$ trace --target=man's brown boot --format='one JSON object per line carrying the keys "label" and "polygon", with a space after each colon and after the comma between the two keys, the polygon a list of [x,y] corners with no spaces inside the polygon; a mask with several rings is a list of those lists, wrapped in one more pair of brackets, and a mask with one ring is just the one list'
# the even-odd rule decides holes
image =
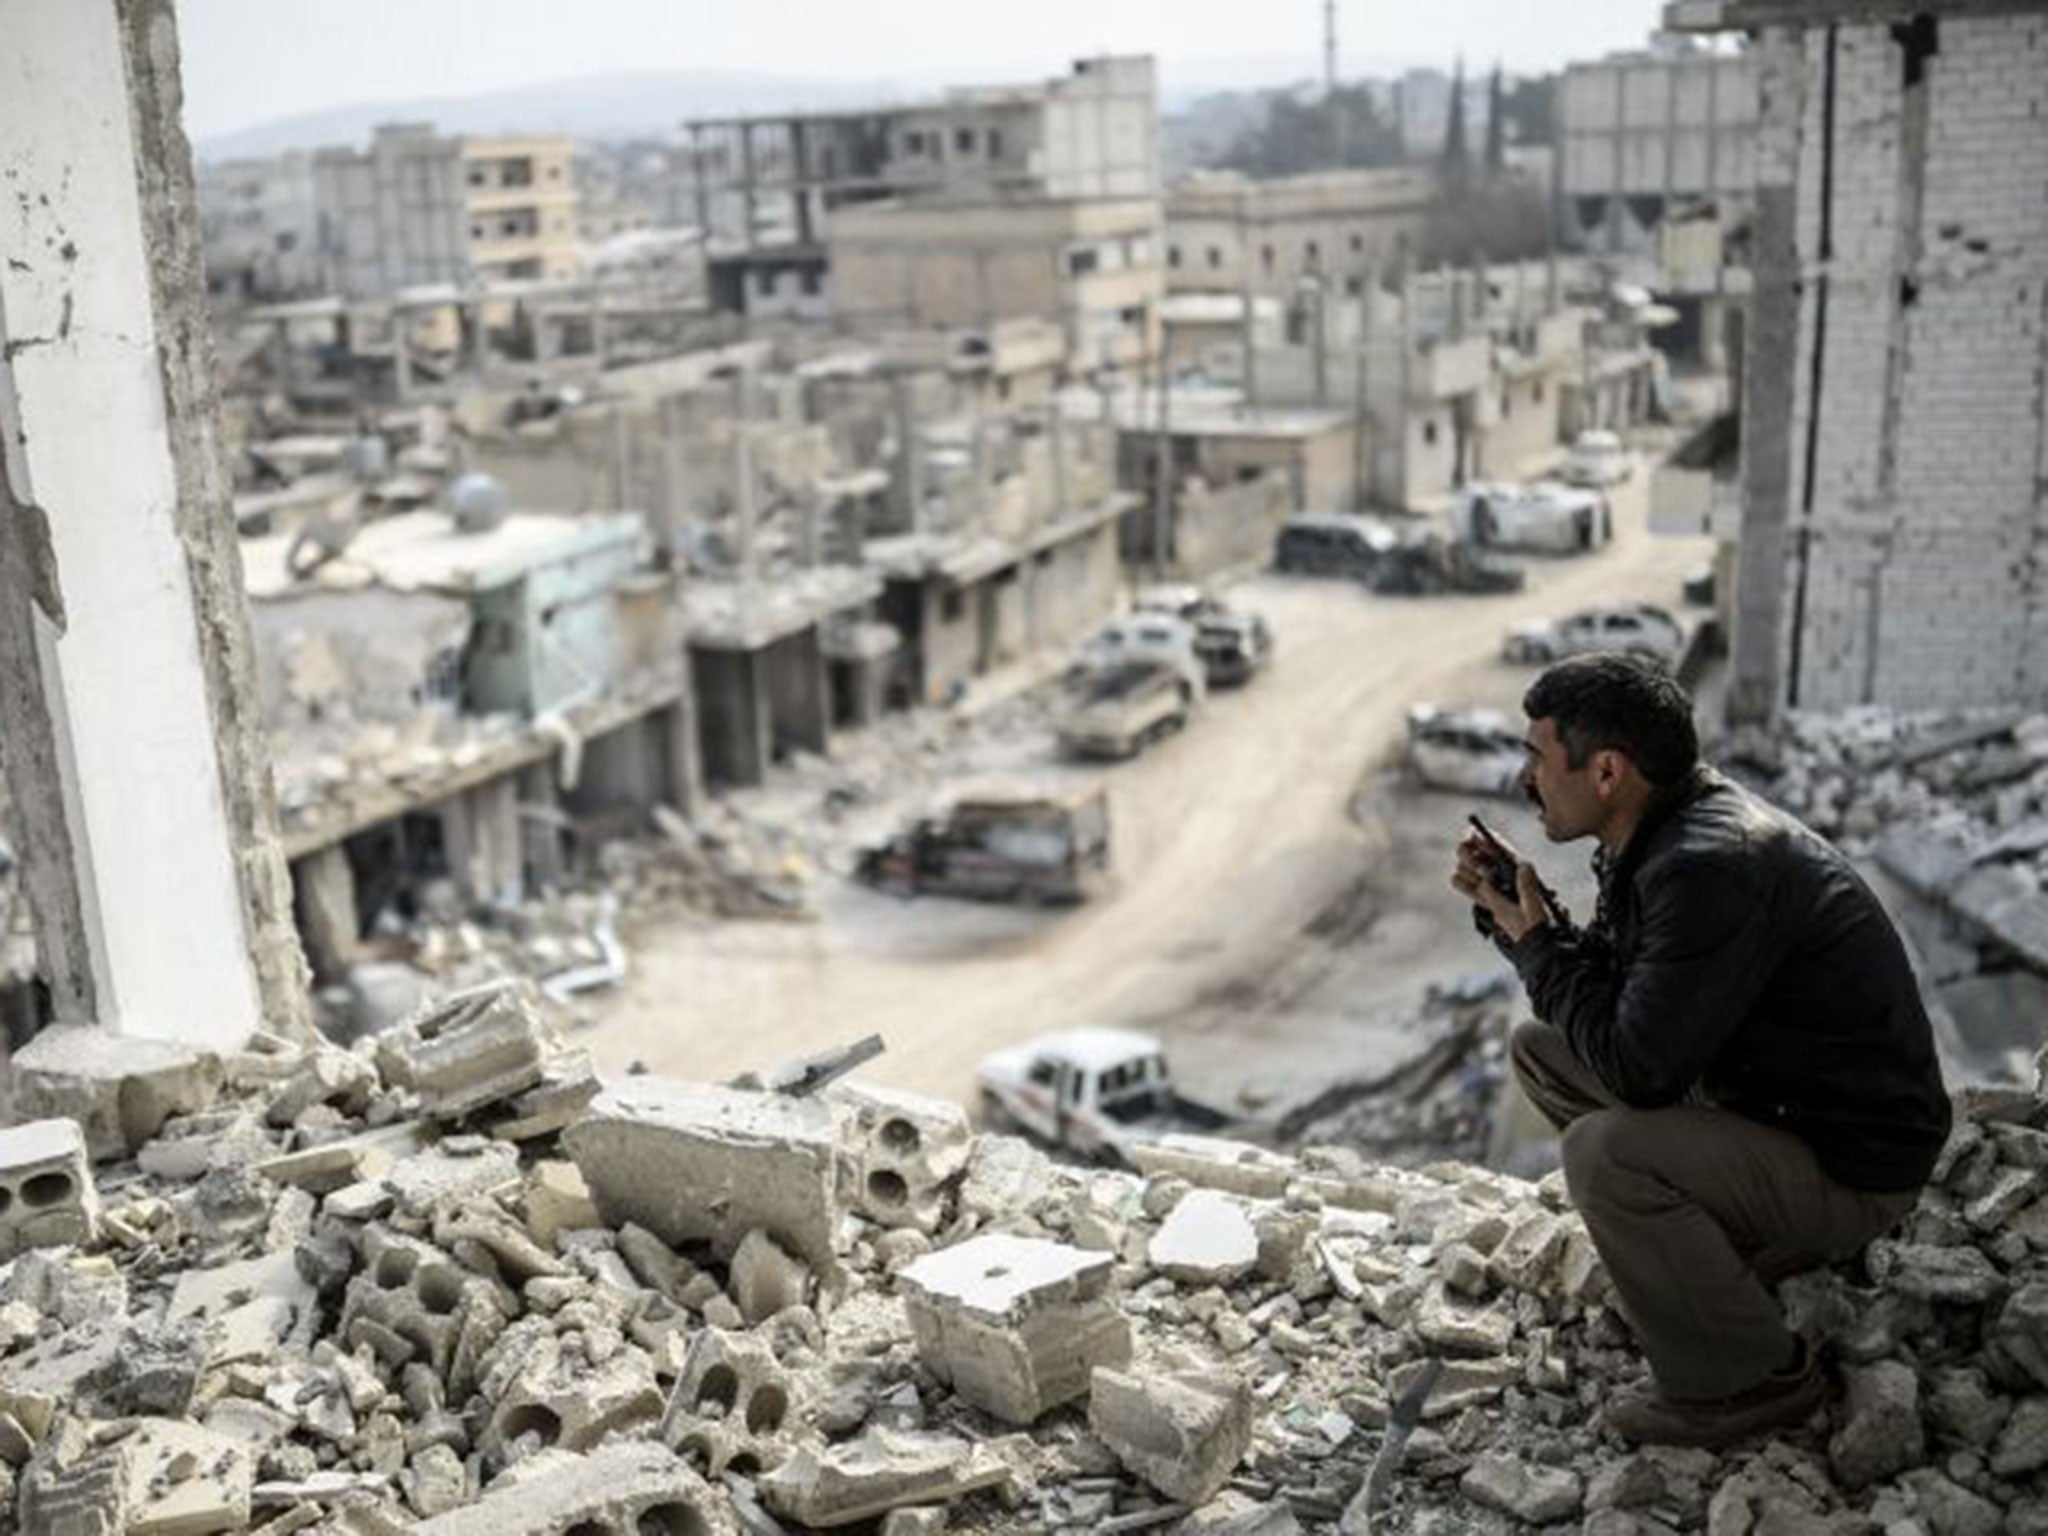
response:
{"label": "man's brown boot", "polygon": [[1603,1427],[1629,1441],[1718,1449],[1769,1431],[1790,1428],[1804,1423],[1825,1401],[1828,1387],[1813,1349],[1803,1337],[1798,1337],[1795,1363],[1743,1391],[1718,1400],[1674,1401],[1647,1387],[1625,1394],[1602,1413]]}

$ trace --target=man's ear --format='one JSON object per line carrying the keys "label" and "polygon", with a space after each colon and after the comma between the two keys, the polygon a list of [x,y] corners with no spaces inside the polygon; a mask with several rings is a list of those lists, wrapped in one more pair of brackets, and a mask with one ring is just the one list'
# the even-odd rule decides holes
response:
{"label": "man's ear", "polygon": [[1621,788],[1632,765],[1626,755],[1614,749],[1599,749],[1594,754],[1592,763],[1596,791],[1602,799],[1612,798]]}

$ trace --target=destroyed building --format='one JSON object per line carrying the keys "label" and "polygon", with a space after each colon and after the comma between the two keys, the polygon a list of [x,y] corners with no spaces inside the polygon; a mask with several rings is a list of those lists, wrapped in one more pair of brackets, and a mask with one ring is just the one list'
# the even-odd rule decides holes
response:
{"label": "destroyed building", "polygon": [[1672,26],[1751,33],[1761,99],[1740,475],[1742,510],[1733,617],[1731,707],[1744,719],[1763,719],[1786,707],[1831,709],[1878,701],[1902,707],[2040,702],[2048,695],[2048,634],[2037,554],[2048,506],[2038,464],[2048,430],[2039,254],[2048,235],[2040,172],[2048,146],[2048,20],[2037,5],[2003,5],[1964,14],[1939,6],[1909,19],[1867,4],[1753,5],[1705,2],[1670,7]]}

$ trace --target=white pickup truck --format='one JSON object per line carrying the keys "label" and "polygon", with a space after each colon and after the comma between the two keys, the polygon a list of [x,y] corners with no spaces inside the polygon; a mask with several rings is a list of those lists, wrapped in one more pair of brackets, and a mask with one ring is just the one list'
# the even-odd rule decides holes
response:
{"label": "white pickup truck", "polygon": [[1091,1160],[1130,1166],[1133,1146],[1171,1132],[1213,1132],[1227,1125],[1231,1117],[1218,1108],[1185,1097],[1175,1086],[1159,1039],[1119,1028],[1089,1027],[1038,1038],[987,1057],[978,1072],[982,1121],[986,1129],[1023,1133]]}

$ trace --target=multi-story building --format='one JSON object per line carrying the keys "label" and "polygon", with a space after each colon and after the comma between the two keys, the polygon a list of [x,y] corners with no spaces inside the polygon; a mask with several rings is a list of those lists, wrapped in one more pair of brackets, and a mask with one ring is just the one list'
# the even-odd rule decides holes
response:
{"label": "multi-story building", "polygon": [[1703,202],[1715,202],[1729,223],[1745,214],[1755,175],[1755,150],[1760,110],[1757,62],[1750,54],[1709,51],[1688,38],[1654,38],[1651,48],[1569,66],[1558,91],[1559,183],[1568,230],[1592,250],[1644,253],[1651,247],[1656,229],[1669,213]]}
{"label": "multi-story building", "polygon": [[869,203],[976,205],[1156,201],[1161,180],[1155,70],[1149,56],[1080,59],[1069,75],[1036,86],[955,90],[934,101],[861,113],[818,114],[690,122],[686,152],[699,224],[721,248],[713,263],[713,295],[723,306],[751,311],[821,312],[825,308],[827,244],[838,210]]}
{"label": "multi-story building", "polygon": [[530,138],[466,138],[461,148],[470,261],[474,273],[485,280],[564,280],[576,277],[579,265],[578,195],[574,177],[574,142],[566,137]]}
{"label": "multi-story building", "polygon": [[199,165],[197,180],[209,290],[251,300],[289,299],[314,293],[320,285],[319,226],[311,156],[301,151],[266,159],[245,159]]}
{"label": "multi-story building", "polygon": [[1355,298],[1371,270],[1405,261],[1418,240],[1437,191],[1432,174],[1416,168],[1329,171],[1261,181],[1228,171],[1201,171],[1174,184],[1166,198],[1166,283],[1171,292],[1250,291],[1263,297],[1293,298],[1306,278],[1338,287]]}
{"label": "multi-story building", "polygon": [[1107,363],[1132,365],[1150,356],[1157,339],[1157,314],[1162,292],[1159,244],[1161,209],[1156,199],[1132,199],[967,203],[896,203],[844,209],[834,217],[829,243],[833,313],[841,320],[869,329],[988,327],[1001,320],[1045,315],[1063,323],[1070,367],[1082,370]]}
{"label": "multi-story building", "polygon": [[351,298],[381,297],[411,286],[466,281],[472,272],[460,139],[439,134],[426,124],[379,125],[366,152],[332,147],[316,151],[311,162],[318,237],[320,286],[327,292]]}
{"label": "multi-story building", "polygon": [[1906,708],[2048,701],[2048,409],[2043,267],[2048,235],[2048,3],[1922,3],[1911,12],[1870,0],[1687,0],[1666,12],[1671,26],[1749,30],[1761,103],[1740,455],[1730,712],[1740,718],[1875,702]]}

